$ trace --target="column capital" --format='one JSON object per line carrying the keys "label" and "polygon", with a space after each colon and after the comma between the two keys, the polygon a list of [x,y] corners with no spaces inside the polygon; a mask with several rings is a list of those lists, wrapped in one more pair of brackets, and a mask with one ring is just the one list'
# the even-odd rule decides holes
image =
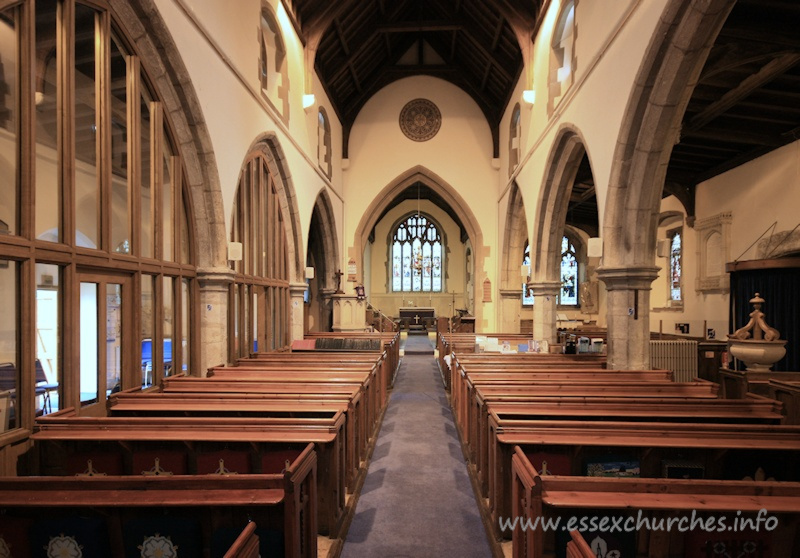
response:
{"label": "column capital", "polygon": [[598,267],[596,271],[598,279],[604,282],[608,291],[619,290],[650,290],[652,282],[657,279],[660,268],[653,266],[605,267]]}
{"label": "column capital", "polygon": [[289,286],[290,296],[303,296],[303,293],[308,289],[308,284],[304,282],[290,282]]}
{"label": "column capital", "polygon": [[561,283],[557,281],[531,281],[526,284],[532,292],[534,296],[554,296],[558,294],[561,287]]}
{"label": "column capital", "polygon": [[197,268],[197,279],[201,288],[222,288],[227,289],[229,285],[233,283],[235,278],[236,273],[231,269],[227,267],[215,267],[211,268]]}

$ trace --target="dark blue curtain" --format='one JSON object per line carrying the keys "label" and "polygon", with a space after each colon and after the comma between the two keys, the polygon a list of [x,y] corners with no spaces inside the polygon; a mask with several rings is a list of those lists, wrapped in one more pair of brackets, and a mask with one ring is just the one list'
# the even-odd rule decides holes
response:
{"label": "dark blue curtain", "polygon": [[749,301],[758,292],[765,302],[761,309],[765,316],[766,323],[780,332],[780,338],[788,341],[786,347],[787,351],[786,356],[771,368],[777,371],[800,371],[800,268],[779,268],[775,269],[744,270],[731,272],[731,288],[729,320],[729,333],[747,324],[753,308]]}

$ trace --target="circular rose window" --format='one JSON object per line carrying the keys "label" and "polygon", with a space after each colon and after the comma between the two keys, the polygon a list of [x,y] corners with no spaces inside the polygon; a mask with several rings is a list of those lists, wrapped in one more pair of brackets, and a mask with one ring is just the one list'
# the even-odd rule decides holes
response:
{"label": "circular rose window", "polygon": [[437,106],[429,100],[420,98],[412,100],[405,105],[401,111],[399,121],[401,130],[411,140],[420,142],[429,140],[436,135],[441,125],[441,114]]}

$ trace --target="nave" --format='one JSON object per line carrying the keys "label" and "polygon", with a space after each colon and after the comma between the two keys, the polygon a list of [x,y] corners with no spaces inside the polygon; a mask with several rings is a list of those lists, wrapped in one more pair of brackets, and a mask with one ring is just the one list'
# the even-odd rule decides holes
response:
{"label": "nave", "polygon": [[448,402],[434,358],[431,342],[426,335],[409,335],[402,347],[405,352],[369,465],[367,475],[356,506],[355,515],[349,527],[341,556],[345,558],[384,556],[440,557],[451,556],[482,558],[492,556]]}

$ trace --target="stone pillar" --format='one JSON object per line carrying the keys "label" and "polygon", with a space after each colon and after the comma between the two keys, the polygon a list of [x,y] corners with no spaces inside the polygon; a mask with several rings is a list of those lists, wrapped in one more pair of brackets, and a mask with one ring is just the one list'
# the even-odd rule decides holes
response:
{"label": "stone pillar", "polygon": [[598,278],[605,283],[607,292],[608,356],[608,369],[623,370],[650,369],[650,329],[649,325],[651,284],[658,276],[659,268],[651,266],[632,266],[630,267],[602,267],[597,270]]}
{"label": "stone pillar", "polygon": [[355,295],[343,294],[332,294],[333,304],[333,331],[339,332],[354,331],[364,331],[367,329],[366,320],[366,311],[367,303],[366,299],[358,299]]}
{"label": "stone pillar", "polygon": [[199,286],[200,312],[199,320],[200,330],[200,361],[198,369],[191,371],[193,375],[205,376],[205,371],[213,366],[228,362],[228,311],[229,289],[234,280],[235,274],[230,268],[221,268],[197,269],[197,282]]}
{"label": "stone pillar", "polygon": [[546,341],[551,345],[557,343],[557,296],[558,292],[561,287],[561,283],[554,281],[545,281],[533,282],[528,282],[528,288],[531,289],[534,297],[533,316],[533,340]]}
{"label": "stone pillar", "polygon": [[304,297],[307,287],[307,283],[303,282],[301,283],[290,283],[289,287],[290,299],[290,310],[291,328],[290,333],[292,341],[303,339],[305,331]]}
{"label": "stone pillar", "polygon": [[[522,291],[520,282],[520,288],[515,290],[503,289],[500,290],[500,306],[501,312],[500,323],[498,329],[499,332],[510,333],[515,333],[520,332],[520,319],[526,317],[521,314],[522,305],[521,300]],[[529,314],[528,318],[532,317]]]}
{"label": "stone pillar", "polygon": [[319,290],[320,303],[319,314],[318,318],[320,321],[319,331],[332,331],[333,317],[333,300],[332,298],[336,291],[334,288],[324,288]]}

